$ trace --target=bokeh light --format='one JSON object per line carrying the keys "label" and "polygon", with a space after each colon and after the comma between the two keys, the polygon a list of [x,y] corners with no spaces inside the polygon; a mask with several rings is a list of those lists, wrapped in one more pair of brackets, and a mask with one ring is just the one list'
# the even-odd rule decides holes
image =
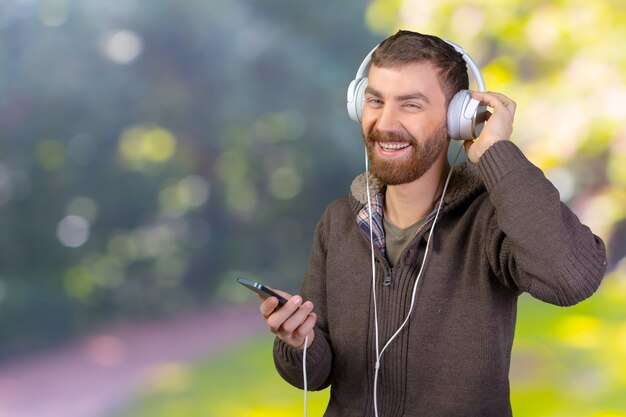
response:
{"label": "bokeh light", "polygon": [[173,133],[166,129],[159,127],[132,126],[124,130],[121,135],[119,141],[118,150],[128,166],[133,169],[141,170],[151,163],[162,163],[167,161],[173,157],[176,151],[177,145],[177,140]]}
{"label": "bokeh light", "polygon": [[52,140],[44,140],[39,143],[36,152],[36,157],[40,166],[43,170],[50,171],[60,168],[65,164],[65,152],[63,144],[56,140]]}
{"label": "bokeh light", "polygon": [[296,169],[292,167],[281,167],[273,171],[269,180],[269,190],[277,199],[288,200],[293,198],[300,193],[302,185],[302,180],[300,175]]}
{"label": "bokeh light", "polygon": [[59,27],[66,23],[69,13],[70,5],[68,0],[41,0],[39,3],[39,18],[44,25],[51,27]]}
{"label": "bokeh light", "polygon": [[210,185],[205,178],[197,175],[189,175],[179,181],[169,182],[162,189],[160,193],[159,198],[162,209],[165,214],[176,217],[180,217],[190,210],[199,208],[205,204],[209,196]]}
{"label": "bokeh light", "polygon": [[132,62],[141,54],[143,47],[143,43],[140,37],[135,32],[128,30],[121,30],[110,33],[103,37],[102,42],[102,48],[105,56],[112,61],[118,64],[128,64]]}
{"label": "bokeh light", "polygon": [[96,281],[94,276],[86,267],[80,266],[76,266],[67,270],[64,276],[64,287],[67,294],[74,298],[81,300],[87,300],[96,288]]}
{"label": "bokeh light", "polygon": [[62,245],[73,248],[81,246],[89,239],[90,233],[90,226],[86,219],[77,215],[68,215],[60,221],[57,227],[57,237]]}

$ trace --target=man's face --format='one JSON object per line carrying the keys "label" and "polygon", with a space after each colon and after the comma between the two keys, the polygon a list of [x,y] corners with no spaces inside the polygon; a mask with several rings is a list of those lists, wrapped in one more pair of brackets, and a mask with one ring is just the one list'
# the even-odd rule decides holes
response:
{"label": "man's face", "polygon": [[446,97],[440,86],[436,69],[428,62],[382,68],[371,65],[369,72],[362,121],[362,132],[367,148],[373,174],[387,185],[396,185],[411,182],[423,176],[441,155],[447,144],[446,112]]}

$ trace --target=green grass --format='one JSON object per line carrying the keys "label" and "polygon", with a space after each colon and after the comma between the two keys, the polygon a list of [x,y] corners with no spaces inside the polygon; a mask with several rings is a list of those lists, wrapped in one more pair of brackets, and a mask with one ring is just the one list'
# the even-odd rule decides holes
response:
{"label": "green grass", "polygon": [[599,291],[591,298],[575,306],[567,308],[556,307],[533,299],[526,295],[520,299],[515,342],[512,357],[511,377],[512,405],[515,416],[570,417],[626,417],[626,301],[626,275],[614,273],[606,278]]}
{"label": "green grass", "polygon": [[[272,351],[273,337],[264,336],[240,345],[209,360],[191,364],[167,364],[151,373],[148,384],[135,402],[116,416],[125,417],[253,417],[301,416],[303,412],[303,392],[286,383],[275,371],[272,360]],[[329,390],[308,393],[308,411],[310,416],[322,416],[328,402]]]}

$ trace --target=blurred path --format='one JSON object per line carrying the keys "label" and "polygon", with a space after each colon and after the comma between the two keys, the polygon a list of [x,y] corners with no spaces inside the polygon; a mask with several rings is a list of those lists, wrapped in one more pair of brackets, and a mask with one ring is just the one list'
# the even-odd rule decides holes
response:
{"label": "blurred path", "polygon": [[124,404],[159,366],[167,363],[189,361],[222,351],[230,345],[265,332],[266,327],[259,315],[257,306],[235,306],[231,307],[214,307],[206,311],[198,312],[160,321],[126,324],[103,330],[89,337],[61,349],[20,359],[0,366],[0,417],[103,417]]}

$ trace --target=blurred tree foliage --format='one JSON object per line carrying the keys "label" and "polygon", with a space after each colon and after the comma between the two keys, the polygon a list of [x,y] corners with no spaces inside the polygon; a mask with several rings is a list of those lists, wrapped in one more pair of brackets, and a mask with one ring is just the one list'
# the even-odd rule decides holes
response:
{"label": "blurred tree foliage", "polygon": [[168,314],[230,297],[249,299],[250,295],[232,282],[241,273],[289,290],[296,290],[302,277],[314,226],[326,203],[344,193],[361,163],[358,128],[344,116],[343,95],[363,49],[353,45],[371,45],[376,39],[361,23],[365,5],[352,1],[337,8],[329,1],[318,3],[271,0],[263,2],[202,0],[183,2],[126,0],[105,3],[99,0],[16,0],[0,3],[0,358],[56,343],[102,322],[138,316]]}

